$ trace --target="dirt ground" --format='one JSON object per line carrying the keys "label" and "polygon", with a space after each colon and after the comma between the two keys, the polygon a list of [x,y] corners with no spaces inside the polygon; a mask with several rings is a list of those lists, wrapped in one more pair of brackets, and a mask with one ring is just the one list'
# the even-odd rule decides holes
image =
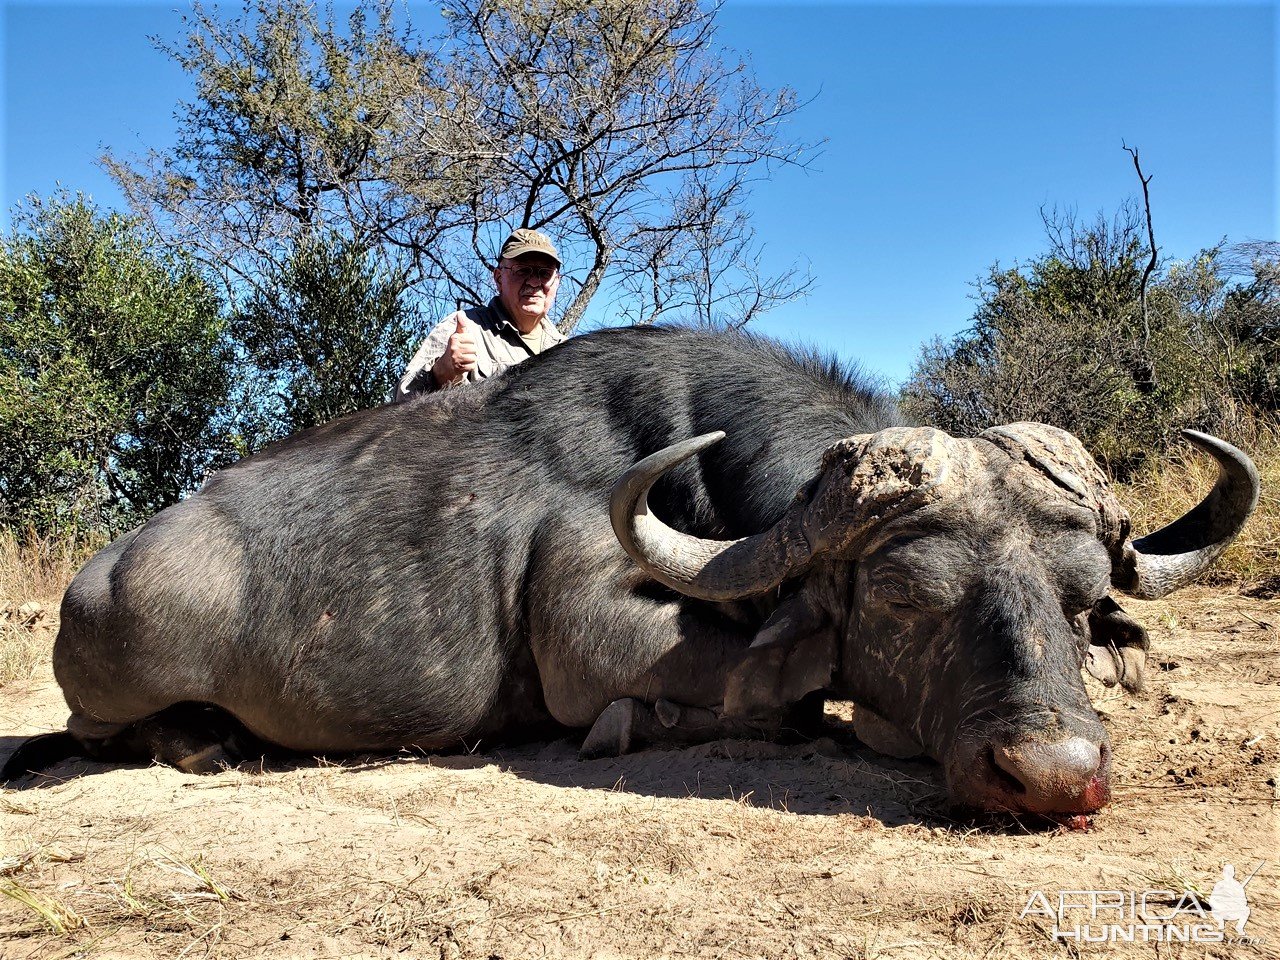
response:
{"label": "dirt ground", "polygon": [[[355,957],[480,958],[572,957],[963,958],[1104,955],[1280,957],[1277,814],[1280,749],[1280,601],[1195,588],[1162,602],[1124,602],[1153,635],[1147,692],[1136,698],[1092,686],[1115,747],[1114,802],[1084,831],[1008,818],[958,819],[946,806],[936,765],[879,758],[852,739],[846,704],[829,705],[829,737],[795,747],[732,741],[581,763],[570,740],[449,758],[406,756],[339,766],[321,762],[199,777],[160,767],[113,767],[82,761],[60,764],[37,788],[0,790],[0,925],[0,957]],[[1055,907],[1062,891],[1177,891],[1149,899],[1158,914],[1182,904],[1184,921],[1208,892],[1230,862],[1242,878],[1265,860],[1248,884],[1248,943],[1083,943],[1053,938],[1054,920],[1042,909],[1021,914],[1037,890]],[[28,735],[61,728],[67,712],[46,664],[36,679],[0,687],[0,762]],[[53,635],[49,616],[31,626]]]}

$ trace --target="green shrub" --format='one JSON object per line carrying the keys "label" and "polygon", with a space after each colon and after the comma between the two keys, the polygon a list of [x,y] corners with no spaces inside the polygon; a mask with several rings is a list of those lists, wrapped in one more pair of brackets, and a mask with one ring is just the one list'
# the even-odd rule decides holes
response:
{"label": "green shrub", "polygon": [[11,234],[0,239],[0,524],[44,535],[74,537],[87,530],[116,531],[174,502],[227,453],[228,441],[227,399],[231,386],[231,353],[215,292],[190,262],[181,257],[152,253],[133,222],[117,214],[102,215],[86,198],[61,196],[47,203],[34,198],[16,212]]}

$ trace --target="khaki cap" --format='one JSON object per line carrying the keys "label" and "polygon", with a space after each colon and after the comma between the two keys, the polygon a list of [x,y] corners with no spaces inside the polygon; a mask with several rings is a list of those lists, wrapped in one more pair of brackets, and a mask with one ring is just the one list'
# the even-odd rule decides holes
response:
{"label": "khaki cap", "polygon": [[557,265],[561,265],[561,260],[555,247],[545,235],[537,231],[526,228],[520,228],[511,233],[503,244],[499,254],[499,260],[512,259],[528,253],[541,253],[555,260]]}

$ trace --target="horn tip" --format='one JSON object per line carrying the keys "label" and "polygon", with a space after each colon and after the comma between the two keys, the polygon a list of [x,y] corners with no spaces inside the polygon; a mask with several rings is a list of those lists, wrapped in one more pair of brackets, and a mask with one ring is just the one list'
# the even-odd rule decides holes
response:
{"label": "horn tip", "polygon": [[701,452],[725,439],[728,434],[722,430],[716,430],[688,439],[682,446],[687,452],[684,456],[689,456]]}
{"label": "horn tip", "polygon": [[1247,475],[1249,482],[1255,487],[1258,483],[1258,476],[1256,467],[1251,458],[1243,451],[1227,441],[1213,435],[1189,428],[1182,428],[1179,432],[1182,438],[1205,453],[1222,463],[1224,458]]}

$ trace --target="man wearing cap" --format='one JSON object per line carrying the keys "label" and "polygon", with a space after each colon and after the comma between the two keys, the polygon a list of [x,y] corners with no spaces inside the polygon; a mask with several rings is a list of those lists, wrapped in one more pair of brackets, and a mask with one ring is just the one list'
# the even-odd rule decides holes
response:
{"label": "man wearing cap", "polygon": [[560,259],[554,245],[540,232],[525,228],[515,230],[503,244],[493,275],[498,292],[488,305],[455,312],[434,327],[418,349],[396,388],[396,402],[423,393],[488,378],[561,342],[564,338],[548,318],[558,288]]}

